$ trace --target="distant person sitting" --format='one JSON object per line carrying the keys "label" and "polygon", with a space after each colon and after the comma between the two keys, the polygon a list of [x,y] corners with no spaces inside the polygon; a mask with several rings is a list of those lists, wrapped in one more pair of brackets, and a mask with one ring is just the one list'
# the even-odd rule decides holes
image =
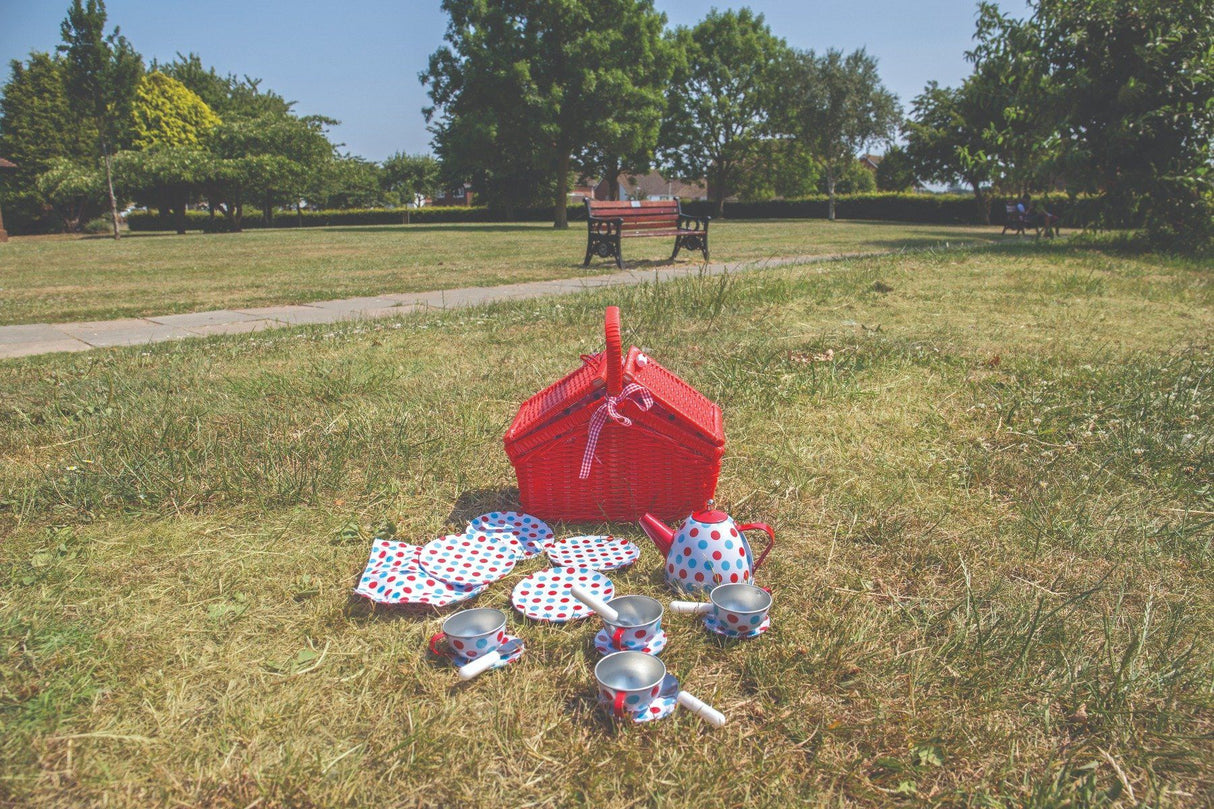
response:
{"label": "distant person sitting", "polygon": [[1060,218],[1048,210],[1044,201],[1043,201],[1032,208],[1031,219],[1034,223],[1039,237],[1043,236],[1047,238],[1052,238],[1058,234],[1058,225]]}

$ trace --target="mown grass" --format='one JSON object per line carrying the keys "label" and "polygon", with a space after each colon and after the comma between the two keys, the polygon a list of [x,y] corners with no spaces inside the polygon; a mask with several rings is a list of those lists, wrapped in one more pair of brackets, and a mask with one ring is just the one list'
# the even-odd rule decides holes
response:
{"label": "mown grass", "polygon": [[[772,270],[376,322],[8,362],[0,370],[0,739],[0,800],[20,805],[363,806],[741,806],[934,804],[964,806],[1203,806],[1214,800],[1214,610],[1212,600],[1211,292],[1208,268],[1178,261],[1045,246],[931,253]],[[736,517],[773,523],[779,540],[760,579],[774,589],[773,632],[753,644],[725,644],[682,617],[668,615],[666,663],[687,688],[723,708],[731,723],[716,732],[684,712],[650,727],[613,728],[594,706],[592,625],[537,625],[510,614],[529,651],[516,665],[462,686],[423,652],[440,614],[374,608],[350,595],[374,533],[420,542],[514,497],[501,437],[519,402],[599,346],[603,305],[622,306],[626,335],[723,405],[729,441],[718,498]],[[618,589],[668,599],[654,550],[633,525],[609,527],[643,544],[640,563],[612,577]],[[490,588],[476,603],[508,609],[512,584],[544,563],[536,560]]]}
{"label": "mown grass", "polygon": [[[513,225],[422,225],[281,230],[209,235],[132,234],[116,243],[105,238],[32,237],[11,239],[0,253],[0,324],[94,320],[295,303],[398,292],[413,292],[601,274],[615,269],[612,262],[596,259],[584,270],[585,226],[573,223],[568,231],[554,231],[550,225],[533,223]],[[947,243],[987,243],[1001,239],[997,228],[846,221],[788,220],[760,222],[717,222],[711,228],[713,261],[753,261],[776,256],[857,253],[931,247]],[[644,270],[666,263],[673,245],[670,239],[627,239],[624,250],[628,268]],[[695,264],[700,254],[684,254],[678,262]]]}

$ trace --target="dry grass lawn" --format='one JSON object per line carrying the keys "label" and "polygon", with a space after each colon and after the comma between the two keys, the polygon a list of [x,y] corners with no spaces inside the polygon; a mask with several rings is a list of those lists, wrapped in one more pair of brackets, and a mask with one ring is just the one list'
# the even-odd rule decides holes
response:
{"label": "dry grass lawn", "polygon": [[[589,806],[1208,806],[1214,799],[1214,643],[1211,340],[1214,324],[1208,266],[1066,245],[1024,245],[834,262],[383,321],[4,362],[0,374],[0,804],[39,806]],[[685,686],[727,712],[730,724],[715,731],[685,712],[647,727],[614,727],[594,704],[592,622],[543,626],[510,614],[529,651],[517,664],[464,685],[424,652],[442,614],[374,607],[350,594],[375,534],[422,543],[483,511],[511,503],[513,477],[500,440],[519,402],[600,345],[603,306],[620,304],[627,337],[722,404],[729,438],[718,501],[738,518],[774,524],[779,541],[760,577],[774,590],[773,631],[753,643],[724,643],[685,617],[667,616],[666,664]],[[656,552],[635,525],[608,527],[644,546],[640,563],[612,576],[618,591],[668,599]],[[525,562],[475,602],[508,609],[512,585],[545,562]]]}

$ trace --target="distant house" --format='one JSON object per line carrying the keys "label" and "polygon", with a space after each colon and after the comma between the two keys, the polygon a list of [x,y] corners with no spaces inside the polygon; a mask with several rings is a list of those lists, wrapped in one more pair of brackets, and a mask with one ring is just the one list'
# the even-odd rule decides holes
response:
{"label": "distant house", "polygon": [[[634,200],[667,200],[677,198],[684,200],[707,200],[709,191],[704,183],[690,183],[666,178],[656,170],[642,176],[621,174],[618,178],[621,199]],[[609,185],[604,178],[594,188],[594,198],[600,200],[608,199]]]}
{"label": "distant house", "polygon": [[441,189],[428,203],[434,206],[472,206],[474,197],[474,191],[466,182],[453,188]]}
{"label": "distant house", "polygon": [[875,174],[883,158],[883,155],[879,155],[865,154],[859,158],[860,164],[871,171]]}

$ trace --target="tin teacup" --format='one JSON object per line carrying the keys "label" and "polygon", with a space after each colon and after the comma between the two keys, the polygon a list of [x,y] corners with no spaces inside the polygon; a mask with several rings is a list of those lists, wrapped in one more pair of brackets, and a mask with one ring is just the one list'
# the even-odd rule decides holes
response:
{"label": "tin teacup", "polygon": [[507,640],[505,629],[507,616],[501,610],[490,608],[475,608],[458,612],[444,620],[441,631],[431,642],[432,649],[445,636],[450,651],[468,661],[476,659],[491,652],[497,651]]}
{"label": "tin teacup", "polygon": [[666,671],[664,663],[656,657],[637,651],[621,651],[607,655],[596,664],[594,671],[600,695],[611,707],[613,715],[619,718],[633,716],[647,707],[659,694]]}
{"label": "tin teacup", "polygon": [[710,593],[710,603],[675,601],[670,604],[671,612],[707,615],[706,623],[720,633],[737,636],[750,636],[759,629],[768,615],[773,599],[769,592],[755,585],[739,583],[717,585]]}
{"label": "tin teacup", "polygon": [[617,614],[617,619],[611,620],[603,619],[612,648],[619,650],[628,650],[639,651],[645,649],[661,631],[661,620],[664,612],[662,604],[655,599],[641,595],[629,595],[613,598],[608,604]]}

